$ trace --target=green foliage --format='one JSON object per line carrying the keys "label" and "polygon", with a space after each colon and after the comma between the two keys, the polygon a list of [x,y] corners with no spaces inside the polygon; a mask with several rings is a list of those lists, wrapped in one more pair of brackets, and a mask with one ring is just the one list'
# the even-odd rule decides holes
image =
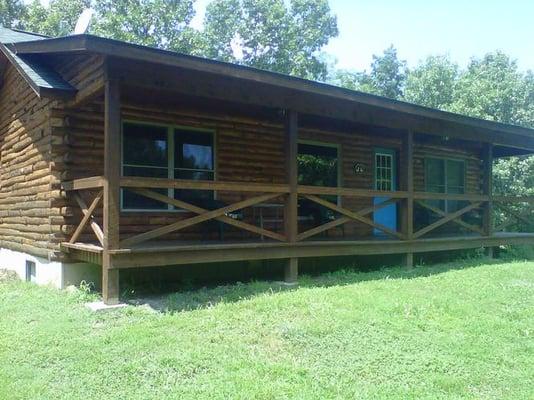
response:
{"label": "green foliage", "polygon": [[20,0],[0,0],[0,26],[11,27],[16,28],[20,26],[20,20],[25,18],[26,9],[24,3]]}
{"label": "green foliage", "polygon": [[327,0],[294,0],[287,2],[283,0],[215,0],[209,3],[206,12],[203,31],[198,31],[190,26],[195,13],[193,0],[51,0],[49,6],[43,6],[39,0],[35,0],[26,7],[21,2],[1,0],[0,5],[2,23],[12,25],[19,20],[23,29],[53,36],[63,36],[71,33],[82,10],[90,6],[94,11],[89,32],[102,36],[134,43],[222,60],[306,78],[322,80],[326,77],[327,69],[321,49],[338,34],[336,17],[332,14]]}
{"label": "green foliage", "polygon": [[205,54],[209,58],[240,63],[254,67],[307,78],[320,80],[325,78],[327,73],[326,65],[320,55],[320,50],[330,39],[338,34],[336,17],[332,15],[327,0],[294,0],[287,2],[280,0],[215,0],[209,4],[206,11],[204,36]]}
{"label": "green foliage", "polygon": [[25,30],[51,36],[65,36],[72,33],[76,24],[78,18],[82,11],[90,5],[90,0],[50,0],[49,6],[43,6],[39,0],[34,0],[27,8],[27,12],[22,20],[22,25]]}
{"label": "green foliage", "polygon": [[396,49],[392,45],[385,50],[382,55],[373,55],[373,60],[370,72],[358,72],[341,70],[335,71],[331,79],[331,83],[354,90],[357,90],[394,99],[401,99],[404,92],[404,88],[407,76],[407,70],[406,61],[399,60]]}
{"label": "green foliage", "polygon": [[412,103],[434,108],[446,110],[450,108],[455,99],[455,93],[459,70],[458,65],[454,63],[446,56],[430,56],[408,73],[404,96],[404,100]]}
{"label": "green foliage", "polygon": [[455,100],[451,107],[451,111],[480,118],[507,123],[526,126],[534,126],[534,88],[532,84],[532,73],[526,76],[518,71],[517,63],[501,52],[497,51],[493,53],[488,53],[481,59],[473,59],[466,70],[459,77],[455,94]]}
{"label": "green foliage", "polygon": [[163,300],[169,312],[153,312],[144,307],[132,307],[95,313],[84,307],[84,297],[22,282],[0,283],[0,398],[5,399],[283,399],[332,399],[336,398],[383,399],[531,399],[534,355],[532,324],[534,316],[534,263],[487,264],[473,261],[412,268],[390,268],[371,273],[341,271],[314,277],[302,277],[299,288],[288,290],[267,282],[232,285],[177,294]]}
{"label": "green foliage", "polygon": [[91,25],[89,32],[102,36],[138,44],[188,53],[192,53],[198,40],[198,32],[189,26],[195,12],[193,6],[194,0],[139,0],[135,1],[127,0],[96,0],[93,5],[95,12],[94,21]]}

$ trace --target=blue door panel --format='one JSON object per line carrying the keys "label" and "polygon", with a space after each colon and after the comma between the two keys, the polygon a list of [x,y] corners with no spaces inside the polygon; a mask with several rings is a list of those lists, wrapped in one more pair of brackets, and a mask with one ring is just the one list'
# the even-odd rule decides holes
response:
{"label": "blue door panel", "polygon": [[[382,178],[384,180],[383,172],[379,171],[380,167],[392,168],[387,178],[390,182],[389,187],[391,191],[396,191],[396,169],[395,150],[391,149],[375,149],[374,156],[374,186],[375,190],[383,190],[385,195],[376,197],[373,200],[373,204],[376,205],[380,204],[390,199],[387,195],[387,190],[384,190]],[[397,204],[392,204],[381,209],[372,214],[374,222],[385,226],[392,230],[397,230]],[[378,229],[374,228],[374,235],[384,235],[385,233]]]}

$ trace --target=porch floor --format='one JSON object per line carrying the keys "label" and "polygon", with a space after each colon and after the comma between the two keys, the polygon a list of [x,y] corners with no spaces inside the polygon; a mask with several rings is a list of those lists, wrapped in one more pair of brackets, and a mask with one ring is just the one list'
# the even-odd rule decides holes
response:
{"label": "porch floor", "polygon": [[[155,241],[110,251],[114,266],[118,268],[187,264],[213,262],[289,258],[352,255],[376,255],[410,253],[453,250],[483,247],[491,247],[508,244],[534,244],[534,233],[507,233],[485,236],[466,234],[451,236],[435,236],[412,240],[398,240],[377,236],[365,238],[324,238],[293,243],[281,242],[269,240],[189,242],[183,241]],[[75,260],[101,264],[103,248],[99,245],[84,243],[61,243],[61,249]]]}

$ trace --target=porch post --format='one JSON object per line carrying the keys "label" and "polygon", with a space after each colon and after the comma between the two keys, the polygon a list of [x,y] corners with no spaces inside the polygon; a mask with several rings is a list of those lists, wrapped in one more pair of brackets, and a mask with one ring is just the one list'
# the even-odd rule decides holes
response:
{"label": "porch post", "polygon": [[104,142],[104,190],[103,213],[103,225],[104,237],[102,271],[102,287],[103,299],[106,304],[116,304],[119,300],[119,270],[114,268],[109,250],[119,249],[120,185],[120,157],[121,151],[120,130],[120,90],[118,81],[112,80],[105,80],[105,119]]}
{"label": "porch post", "polygon": [[[401,204],[401,228],[406,240],[413,240],[414,200],[413,196],[414,190],[414,133],[410,129],[403,138],[402,145],[402,152],[404,161],[404,165],[401,168],[401,190],[408,192],[408,196]],[[405,254],[405,263],[407,267],[413,267],[413,253],[410,252]]]}
{"label": "porch post", "polygon": [[[290,110],[286,110],[285,131],[285,137],[286,175],[289,188],[285,209],[285,231],[288,242],[295,244],[298,232],[298,195],[297,191],[298,179],[298,167],[297,163],[298,145],[298,117],[297,112]],[[284,277],[286,282],[291,283],[296,282],[298,275],[298,258],[290,258],[286,263]]]}
{"label": "porch post", "polygon": [[[492,198],[493,194],[493,145],[489,143],[484,145],[482,157],[483,165],[483,177],[482,188],[483,194],[489,197],[489,201],[485,205],[483,209],[483,231],[486,236],[493,236],[493,202]],[[489,257],[493,257],[493,247],[486,248],[486,253]]]}

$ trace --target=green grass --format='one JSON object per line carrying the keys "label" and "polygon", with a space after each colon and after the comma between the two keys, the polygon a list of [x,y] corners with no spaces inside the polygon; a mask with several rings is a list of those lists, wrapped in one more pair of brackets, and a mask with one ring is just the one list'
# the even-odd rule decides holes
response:
{"label": "green grass", "polygon": [[405,270],[394,268],[371,273],[340,272],[314,277],[303,277],[298,289],[281,289],[264,282],[241,284],[172,295],[166,299],[166,312],[154,312],[145,307],[133,307],[93,314],[83,304],[90,296],[80,293],[71,294],[20,282],[0,283],[0,399],[286,399],[331,399],[335,398],[392,399],[534,399],[534,262],[485,263],[472,261]]}

